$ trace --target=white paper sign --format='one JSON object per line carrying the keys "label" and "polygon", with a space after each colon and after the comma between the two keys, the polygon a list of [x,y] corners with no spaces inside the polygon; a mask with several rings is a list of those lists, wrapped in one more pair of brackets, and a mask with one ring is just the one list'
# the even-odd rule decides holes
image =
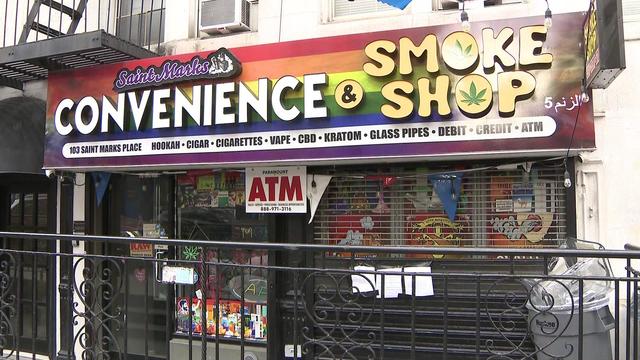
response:
{"label": "white paper sign", "polygon": [[[351,275],[353,292],[356,293],[364,293],[376,291],[376,275],[373,273],[361,273]],[[375,268],[366,266],[355,266],[353,270],[358,271],[375,272]]]}
{"label": "white paper sign", "polygon": [[[406,294],[410,295],[415,294],[415,296],[433,296],[434,294],[433,284],[431,276],[426,276],[421,274],[431,274],[431,267],[405,267],[403,272],[409,273],[413,273],[416,275],[405,275],[404,278],[405,286],[405,290]],[[413,279],[415,276],[415,288]]]}
{"label": "white paper sign", "polygon": [[[180,267],[172,266],[164,266],[162,269],[162,283],[183,284],[195,284],[198,278],[197,274],[193,268]],[[201,296],[198,297],[201,298]]]}
{"label": "white paper sign", "polygon": [[[402,268],[389,268],[387,269],[379,269],[379,272],[377,276],[377,285],[378,290],[377,298],[396,298],[403,293],[403,285],[402,283],[403,279],[402,272]],[[385,277],[383,282],[382,277]]]}
{"label": "white paper sign", "polygon": [[306,167],[302,166],[295,166],[293,167],[272,167],[246,168],[246,213],[307,213],[307,182]]}

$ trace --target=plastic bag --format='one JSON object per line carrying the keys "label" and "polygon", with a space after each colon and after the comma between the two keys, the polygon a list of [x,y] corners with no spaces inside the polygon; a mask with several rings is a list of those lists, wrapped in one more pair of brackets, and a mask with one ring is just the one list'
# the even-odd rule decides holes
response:
{"label": "plastic bag", "polygon": [[[526,282],[532,291],[529,300],[529,306],[539,311],[570,312],[573,308],[577,310],[579,306],[580,281],[576,279],[531,279]],[[574,266],[567,268],[565,261],[559,261],[550,273],[551,276],[566,277],[600,277],[607,278],[610,274],[607,264],[601,259],[579,259]],[[583,311],[595,310],[605,306],[608,302],[608,296],[611,290],[611,282],[605,278],[595,280],[583,280]],[[563,267],[567,270],[561,271]]]}

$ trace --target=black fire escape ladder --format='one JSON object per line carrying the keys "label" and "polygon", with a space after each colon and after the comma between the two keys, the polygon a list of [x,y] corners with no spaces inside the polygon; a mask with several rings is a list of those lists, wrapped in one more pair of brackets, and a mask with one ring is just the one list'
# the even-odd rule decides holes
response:
{"label": "black fire escape ladder", "polygon": [[[36,0],[29,11],[23,30],[19,39],[18,44],[22,44],[26,43],[32,29],[44,35],[48,38],[74,34],[86,8],[88,0],[79,0],[76,9],[75,9],[55,0]],[[37,21],[39,12],[41,11],[41,6],[48,7],[48,19],[51,20],[51,12],[54,11],[59,12],[61,16],[65,15],[71,18],[71,23],[66,33],[62,33],[61,31],[50,27],[50,24],[45,25]]]}
{"label": "black fire escape ladder", "polygon": [[[82,19],[87,20],[87,11],[94,8],[88,7],[88,0],[75,0],[73,6],[68,6],[69,1],[59,0],[35,0],[25,19],[25,23],[19,38],[11,45],[0,47],[0,85],[21,89],[27,82],[47,79],[50,71],[73,69],[157,56],[154,52],[110,33],[108,25],[106,32],[100,25],[100,16],[104,16],[98,4],[97,18],[99,19],[97,29],[93,24],[90,30],[85,27],[81,32],[78,27]],[[61,28],[63,23],[70,25],[66,30]],[[115,18],[107,14],[107,22]],[[110,6],[108,12],[114,11]]]}

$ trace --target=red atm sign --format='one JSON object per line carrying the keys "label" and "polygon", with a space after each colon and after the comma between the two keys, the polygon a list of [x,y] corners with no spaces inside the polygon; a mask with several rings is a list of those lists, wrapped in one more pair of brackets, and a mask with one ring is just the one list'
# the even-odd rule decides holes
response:
{"label": "red atm sign", "polygon": [[306,167],[299,166],[297,167],[284,167],[246,168],[246,213],[306,213]]}

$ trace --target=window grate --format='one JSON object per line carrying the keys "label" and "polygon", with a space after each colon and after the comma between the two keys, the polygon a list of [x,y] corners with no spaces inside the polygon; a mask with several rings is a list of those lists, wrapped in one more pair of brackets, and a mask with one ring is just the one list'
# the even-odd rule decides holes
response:
{"label": "window grate", "polygon": [[[441,201],[428,178],[428,174],[455,170],[451,168],[426,168],[374,170],[336,172],[322,199],[314,220],[314,238],[317,243],[333,245],[410,246],[499,247],[554,248],[565,238],[567,223],[563,169],[560,164],[549,167],[532,168],[529,173],[522,170],[485,170],[463,173],[457,212],[454,221],[450,221],[445,212]],[[332,254],[338,256],[347,256],[350,254]]]}

